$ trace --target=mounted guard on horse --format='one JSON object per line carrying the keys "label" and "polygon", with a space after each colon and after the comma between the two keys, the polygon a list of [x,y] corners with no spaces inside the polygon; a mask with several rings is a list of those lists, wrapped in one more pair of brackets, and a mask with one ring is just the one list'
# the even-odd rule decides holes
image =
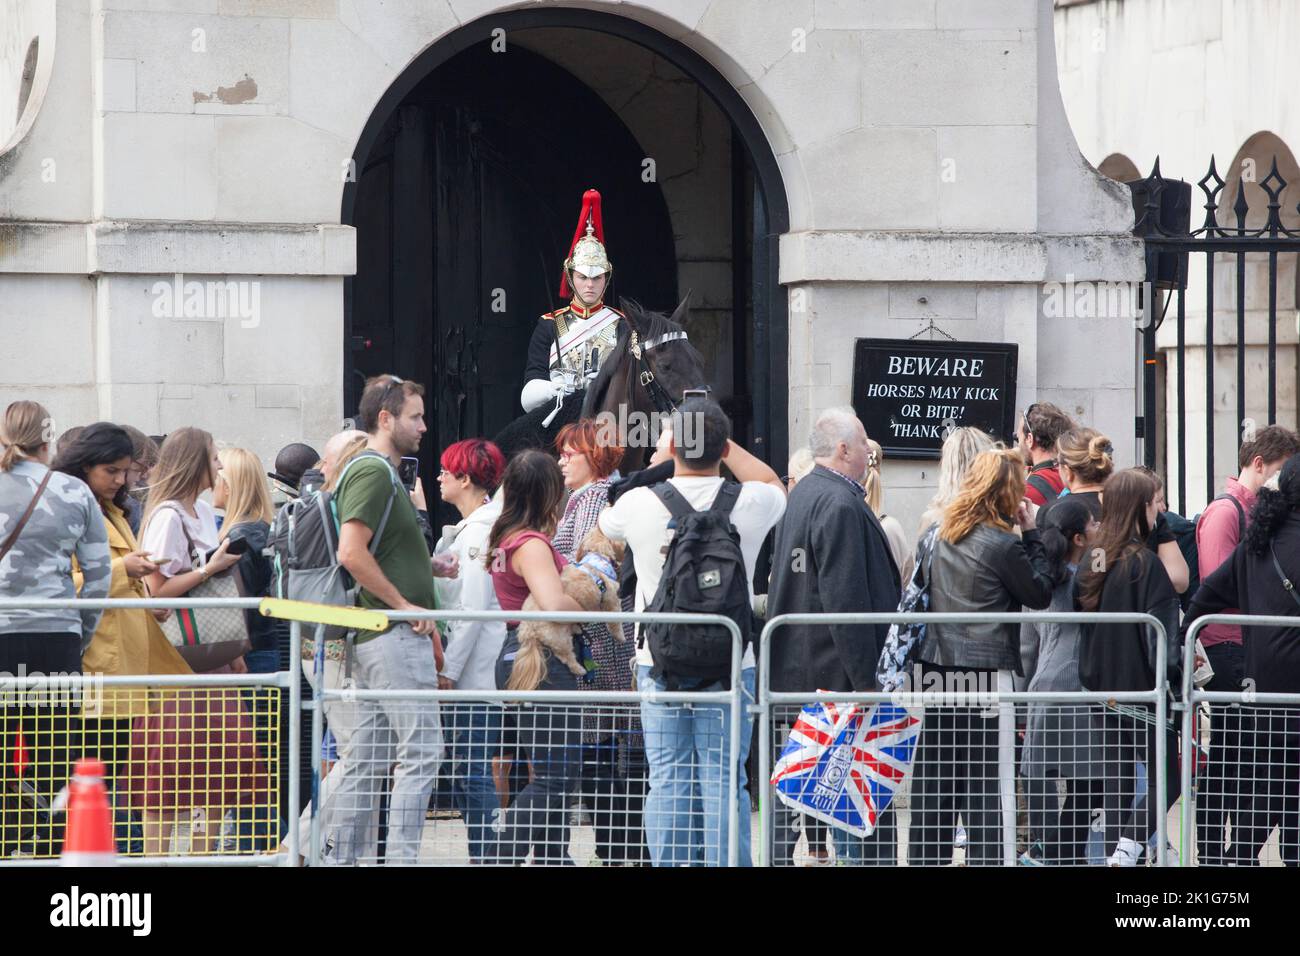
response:
{"label": "mounted guard on horse", "polygon": [[[635,302],[623,301],[624,311],[603,302],[614,270],[605,249],[600,193],[587,189],[562,277],[559,295],[570,300],[566,306],[541,316],[531,338],[520,402],[525,412],[494,439],[507,456],[530,446],[550,449],[556,434],[567,423],[608,412],[624,423],[632,412],[668,414],[680,403],[684,389],[706,388],[702,362],[681,324],[687,306],[684,300],[670,317],[641,309]],[[623,470],[643,464],[656,436],[650,436],[647,447],[628,447]]]}

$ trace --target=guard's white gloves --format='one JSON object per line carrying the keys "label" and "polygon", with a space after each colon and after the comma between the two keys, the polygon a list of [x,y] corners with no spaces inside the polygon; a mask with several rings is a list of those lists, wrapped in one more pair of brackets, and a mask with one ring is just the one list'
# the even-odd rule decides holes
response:
{"label": "guard's white gloves", "polygon": [[563,382],[554,382],[548,379],[535,379],[527,382],[521,391],[521,404],[525,412],[530,412],[544,405],[554,403],[557,396],[564,393],[565,387]]}

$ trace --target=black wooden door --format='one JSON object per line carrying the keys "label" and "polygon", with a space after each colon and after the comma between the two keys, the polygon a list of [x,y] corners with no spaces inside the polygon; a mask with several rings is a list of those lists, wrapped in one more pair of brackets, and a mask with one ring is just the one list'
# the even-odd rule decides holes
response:
{"label": "black wooden door", "polygon": [[[354,410],[362,377],[388,371],[425,383],[429,431],[421,450],[422,473],[432,498],[440,450],[463,437],[492,436],[522,412],[518,403],[528,342],[539,315],[556,307],[560,274],[585,188],[602,191],[608,252],[617,269],[608,302],[627,295],[652,308],[670,310],[677,302],[677,265],[671,223],[659,185],[641,181],[643,150],[612,111],[591,90],[551,61],[518,48],[504,59],[479,46],[458,55],[438,69],[396,110],[383,144],[375,148],[357,186],[358,274],[351,282],[353,368],[349,407]],[[582,146],[563,117],[582,117]]]}

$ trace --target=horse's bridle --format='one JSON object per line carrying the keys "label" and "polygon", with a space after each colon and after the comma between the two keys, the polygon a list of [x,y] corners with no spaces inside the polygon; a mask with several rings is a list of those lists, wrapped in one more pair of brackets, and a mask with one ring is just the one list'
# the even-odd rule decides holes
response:
{"label": "horse's bridle", "polygon": [[[656,409],[662,414],[670,414],[677,409],[677,405],[658,381],[646,358],[646,353],[670,341],[679,340],[688,340],[688,335],[684,330],[672,331],[641,343],[637,332],[632,330],[628,348],[629,353],[634,357],[638,367],[638,380],[649,396]],[[629,405],[631,397],[631,379],[629,379]]]}

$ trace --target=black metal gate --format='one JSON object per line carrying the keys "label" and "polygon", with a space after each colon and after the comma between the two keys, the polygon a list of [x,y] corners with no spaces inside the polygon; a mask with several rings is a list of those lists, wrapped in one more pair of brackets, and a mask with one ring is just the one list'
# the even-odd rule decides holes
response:
{"label": "black metal gate", "polygon": [[[1215,446],[1215,258],[1226,253],[1236,257],[1236,329],[1235,344],[1236,428],[1250,429],[1247,416],[1246,348],[1247,255],[1268,255],[1267,425],[1278,423],[1278,255],[1300,255],[1300,230],[1287,229],[1282,222],[1282,195],[1288,184],[1279,173],[1275,156],[1269,174],[1257,183],[1268,197],[1266,222],[1258,229],[1247,226],[1246,177],[1239,178],[1230,214],[1236,225],[1219,223],[1220,196],[1226,185],[1212,158],[1206,175],[1197,183],[1204,197],[1204,221],[1197,229],[1190,228],[1191,184],[1161,177],[1158,157],[1149,177],[1130,183],[1136,212],[1135,234],[1146,243],[1146,282],[1143,292],[1144,317],[1141,324],[1143,343],[1142,415],[1138,419],[1138,435],[1143,439],[1145,464],[1155,469],[1162,457],[1167,465],[1177,462],[1177,481],[1170,489],[1170,508],[1186,514],[1188,502],[1187,462],[1188,458],[1187,403],[1188,387],[1203,386],[1206,406],[1206,501],[1216,495]],[[1203,383],[1187,382],[1187,326],[1186,301],[1189,253],[1205,253],[1205,371]],[[1174,387],[1168,391],[1172,405],[1161,416],[1157,374],[1162,361],[1156,337],[1172,302],[1175,306],[1176,344],[1169,350],[1176,358]],[[1279,423],[1296,427],[1294,420]],[[1228,469],[1235,474],[1235,460]]]}

